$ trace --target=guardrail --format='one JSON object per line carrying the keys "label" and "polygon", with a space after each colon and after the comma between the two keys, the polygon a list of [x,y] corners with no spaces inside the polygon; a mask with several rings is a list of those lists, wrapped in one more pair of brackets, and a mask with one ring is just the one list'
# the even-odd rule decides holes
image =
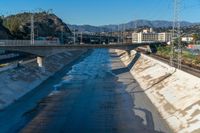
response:
{"label": "guardrail", "polygon": [[55,41],[43,40],[36,40],[35,39],[34,44],[32,44],[30,40],[0,40],[0,46],[20,46],[18,45],[23,46],[25,46],[30,45],[28,46],[32,45],[60,45],[59,41]]}
{"label": "guardrail", "polygon": [[[53,46],[58,45],[62,45],[59,41],[55,41],[43,40],[35,40],[33,45],[31,42],[31,40],[0,40],[0,46],[46,46],[44,45],[48,46],[55,45]],[[129,43],[118,43],[102,44],[62,44],[65,45],[72,45],[76,46],[81,45],[79,46],[83,45],[81,46],[88,45],[103,45],[101,46],[112,45],[110,46],[115,45],[126,45],[130,44],[128,45],[141,44],[147,44],[145,45],[153,44],[162,43],[160,42],[144,42],[142,43],[131,43],[133,44]]]}

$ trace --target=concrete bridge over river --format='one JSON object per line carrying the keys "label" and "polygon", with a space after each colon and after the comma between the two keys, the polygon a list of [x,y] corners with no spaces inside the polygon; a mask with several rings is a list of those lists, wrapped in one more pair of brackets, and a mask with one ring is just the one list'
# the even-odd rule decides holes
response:
{"label": "concrete bridge over river", "polygon": [[129,51],[139,47],[144,46],[159,45],[163,43],[158,42],[140,43],[128,43],[124,44],[120,43],[110,44],[78,44],[72,45],[66,44],[64,45],[52,43],[48,43],[46,42],[38,44],[30,44],[30,41],[24,41],[20,42],[20,41],[17,43],[13,41],[4,41],[6,42],[1,41],[0,46],[0,50],[15,51],[21,52],[28,53],[32,54],[37,55],[37,62],[39,66],[39,67],[43,68],[44,66],[44,61],[45,57],[51,56],[55,54],[60,53],[67,51],[71,51],[83,49],[99,49],[103,48],[124,50]]}

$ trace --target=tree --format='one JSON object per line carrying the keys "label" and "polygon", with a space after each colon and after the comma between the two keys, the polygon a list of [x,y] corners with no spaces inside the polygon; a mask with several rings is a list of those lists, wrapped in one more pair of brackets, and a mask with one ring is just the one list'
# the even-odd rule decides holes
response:
{"label": "tree", "polygon": [[196,43],[196,41],[200,39],[200,35],[198,34],[194,34],[192,35],[194,42],[195,45]]}
{"label": "tree", "polygon": [[4,26],[10,30],[12,34],[16,34],[18,31],[22,20],[21,19],[17,17],[13,17],[13,18],[6,19],[3,23],[4,23]]}
{"label": "tree", "polygon": [[0,24],[3,24],[3,18],[5,17],[1,16],[0,17]]}

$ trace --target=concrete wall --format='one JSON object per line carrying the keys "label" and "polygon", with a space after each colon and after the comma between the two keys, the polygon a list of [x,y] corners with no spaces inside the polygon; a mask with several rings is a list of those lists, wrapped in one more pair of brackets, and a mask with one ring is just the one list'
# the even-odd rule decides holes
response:
{"label": "concrete wall", "polygon": [[[8,70],[13,69],[17,67],[18,67],[18,63],[16,62],[17,63],[9,64],[7,66],[0,68],[0,72],[3,72]],[[36,59],[33,59],[25,61],[19,63],[19,65],[25,65],[32,62],[37,61]]]}
{"label": "concrete wall", "polygon": [[88,50],[80,50],[82,51],[66,52],[54,55],[45,59],[45,73],[41,72],[36,61],[31,60],[30,62],[25,62],[21,64],[20,63],[21,68],[15,68],[4,71],[0,73],[0,110],[3,109],[21,97],[35,88],[48,78],[53,75],[62,68],[69,63],[77,59],[81,55],[87,51]]}
{"label": "concrete wall", "polygon": [[129,67],[130,71],[139,84],[151,101],[155,106],[158,110],[161,115],[166,121],[175,133],[200,133],[200,78],[194,76],[179,70],[172,68],[168,65],[156,60],[141,54],[137,54],[134,50],[129,54],[124,51],[120,50],[116,50],[117,54],[118,54],[125,65]]}
{"label": "concrete wall", "polygon": [[0,68],[0,72],[6,71],[10,69],[13,69],[17,67],[17,64],[13,64],[11,65],[10,65]]}

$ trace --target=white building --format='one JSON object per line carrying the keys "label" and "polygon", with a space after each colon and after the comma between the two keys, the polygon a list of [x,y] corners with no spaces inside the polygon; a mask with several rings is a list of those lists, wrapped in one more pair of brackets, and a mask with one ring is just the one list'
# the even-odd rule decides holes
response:
{"label": "white building", "polygon": [[145,33],[142,32],[138,33],[133,33],[132,36],[132,42],[135,43],[139,43],[150,42],[154,42],[158,41],[158,34],[156,33]]}
{"label": "white building", "polygon": [[168,33],[164,32],[162,33],[158,33],[158,41],[161,42],[171,42],[172,40],[172,33]]}
{"label": "white building", "polygon": [[143,30],[143,32],[137,33],[132,33],[132,43],[137,43],[152,42],[170,42],[172,38],[172,33],[157,33],[153,32],[153,29],[149,29],[151,30]]}
{"label": "white building", "polygon": [[191,42],[195,39],[192,37],[183,37],[181,38],[182,42]]}
{"label": "white building", "polygon": [[132,33],[132,43],[138,43],[139,41],[139,33],[134,33],[136,32]]}

